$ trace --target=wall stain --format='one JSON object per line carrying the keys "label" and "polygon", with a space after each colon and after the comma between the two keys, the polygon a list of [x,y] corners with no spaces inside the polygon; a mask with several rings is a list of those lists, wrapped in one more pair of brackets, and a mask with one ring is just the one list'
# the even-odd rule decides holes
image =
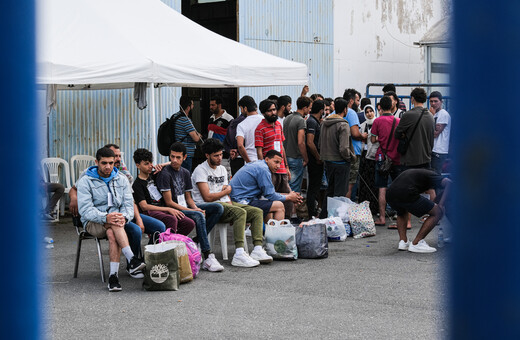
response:
{"label": "wall stain", "polygon": [[354,10],[352,10],[351,13],[350,31],[350,35],[353,35],[354,33]]}
{"label": "wall stain", "polygon": [[378,60],[382,55],[383,53],[383,49],[386,44],[384,41],[382,41],[379,35],[376,35],[376,43],[377,41],[376,48],[376,56]]}
{"label": "wall stain", "polygon": [[[382,0],[381,13],[381,22],[384,26],[386,23],[396,25],[400,33],[411,34],[416,34],[423,27],[428,26],[430,20],[433,16],[434,12],[433,7],[433,3],[429,0],[400,0],[394,1],[386,0]],[[446,1],[443,6],[444,11],[449,11],[450,6]],[[394,15],[397,20],[395,24],[393,21]]]}

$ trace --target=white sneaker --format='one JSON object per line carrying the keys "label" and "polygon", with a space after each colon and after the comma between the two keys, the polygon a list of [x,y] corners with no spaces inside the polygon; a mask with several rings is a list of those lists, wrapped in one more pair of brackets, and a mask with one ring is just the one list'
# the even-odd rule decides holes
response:
{"label": "white sneaker", "polygon": [[267,254],[265,250],[262,248],[256,248],[251,252],[250,257],[254,260],[256,260],[263,264],[271,263],[273,260],[273,258]]}
{"label": "white sneaker", "polygon": [[203,265],[203,269],[212,272],[219,272],[224,270],[224,267],[219,263],[214,254],[209,254],[207,259],[204,260]]}
{"label": "white sneaker", "polygon": [[239,255],[235,253],[232,260],[231,264],[232,266],[243,267],[247,267],[247,268],[259,266],[260,262],[254,259],[253,259],[244,251]]}
{"label": "white sneaker", "polygon": [[411,241],[404,242],[404,240],[401,240],[399,241],[398,250],[402,250],[404,251],[408,250],[411,243]]}
{"label": "white sneaker", "polygon": [[424,240],[420,240],[417,245],[413,245],[413,243],[410,243],[408,249],[408,251],[418,253],[431,253],[436,252],[436,248],[430,247]]}

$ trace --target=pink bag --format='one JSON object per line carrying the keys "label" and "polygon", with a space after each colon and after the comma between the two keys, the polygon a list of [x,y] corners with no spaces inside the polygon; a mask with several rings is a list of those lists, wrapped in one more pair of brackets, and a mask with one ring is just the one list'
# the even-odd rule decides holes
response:
{"label": "pink bag", "polygon": [[174,240],[179,241],[185,242],[188,252],[188,256],[194,279],[198,275],[202,261],[202,257],[200,252],[197,246],[192,239],[186,236],[179,234],[172,233],[169,228],[164,232],[159,235],[158,243],[163,242]]}

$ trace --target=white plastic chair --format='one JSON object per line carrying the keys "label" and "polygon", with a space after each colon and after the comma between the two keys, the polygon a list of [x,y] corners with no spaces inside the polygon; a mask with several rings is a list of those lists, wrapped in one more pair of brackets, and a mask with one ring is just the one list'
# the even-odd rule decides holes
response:
{"label": "white plastic chair", "polygon": [[[65,194],[68,194],[71,188],[70,173],[69,163],[65,160],[60,158],[45,158],[41,160],[41,164],[42,178],[47,182],[57,183],[61,183],[65,188]],[[61,214],[63,217],[65,208],[65,201],[62,196],[60,200],[58,205],[59,207],[57,215]],[[65,181],[64,183],[60,182],[60,179],[63,177]]]}
{"label": "white plastic chair", "polygon": [[[228,260],[227,236],[227,228],[230,227],[232,228],[232,224],[228,223],[217,223],[208,235],[208,240],[210,244],[211,249],[214,249],[215,241],[215,234],[218,230],[220,237],[221,248],[223,260]],[[248,253],[248,249],[247,238],[244,233],[244,250]]]}
{"label": "white plastic chair", "polygon": [[82,171],[90,166],[95,165],[95,157],[88,155],[75,155],[71,157],[70,161],[70,165],[71,181],[72,185],[75,185],[78,178]]}

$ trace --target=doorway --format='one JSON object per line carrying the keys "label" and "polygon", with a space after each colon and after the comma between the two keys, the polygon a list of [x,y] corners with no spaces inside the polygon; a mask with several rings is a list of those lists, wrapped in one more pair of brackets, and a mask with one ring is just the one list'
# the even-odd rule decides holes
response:
{"label": "doorway", "polygon": [[[237,0],[182,0],[182,14],[193,21],[210,30],[232,40],[237,41],[238,37]],[[238,88],[185,88],[182,89],[182,95],[188,95],[194,102],[194,108],[192,118],[194,125],[201,134],[206,137],[208,132],[207,128],[210,115],[209,106],[210,98],[215,95],[220,96],[223,101],[222,108],[233,117],[237,117],[238,109]]]}

